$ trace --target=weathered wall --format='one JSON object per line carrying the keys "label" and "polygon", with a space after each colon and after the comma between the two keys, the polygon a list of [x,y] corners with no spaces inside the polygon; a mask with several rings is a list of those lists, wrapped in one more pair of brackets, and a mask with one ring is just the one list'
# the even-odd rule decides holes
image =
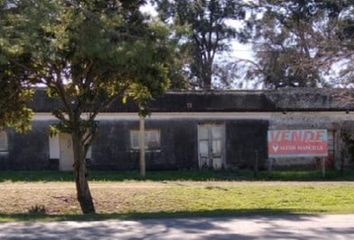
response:
{"label": "weathered wall", "polygon": [[[256,154],[255,150],[256,148],[260,164],[263,164],[266,157],[266,134],[268,126],[267,121],[247,120],[230,120],[226,121],[209,119],[207,120],[187,119],[177,120],[146,120],[146,129],[159,129],[161,134],[161,151],[146,152],[146,157],[147,169],[185,169],[198,168],[198,143],[197,130],[198,124],[225,124],[226,136],[226,165],[230,168],[243,168],[253,166],[253,162]],[[92,150],[93,157],[91,163],[92,168],[97,169],[138,169],[139,165],[139,152],[130,149],[130,139],[129,132],[134,129],[138,129],[139,125],[138,121],[101,121],[98,135],[94,143]]]}
{"label": "weathered wall", "polygon": [[340,136],[341,142],[338,147],[339,150],[341,154],[341,161],[338,162],[339,167],[337,167],[341,169],[344,168],[353,168],[354,164],[354,121],[344,121],[342,125],[341,126]]}
{"label": "weathered wall", "polygon": [[[218,91],[174,92],[167,93],[150,103],[152,112],[160,114],[160,118],[147,119],[146,128],[156,128],[161,130],[161,151],[146,152],[147,169],[169,169],[198,168],[198,124],[225,124],[226,138],[225,142],[226,152],[226,166],[232,168],[246,168],[253,167],[257,155],[259,162],[259,166],[263,166],[267,155],[266,133],[268,129],[311,129],[315,128],[326,129],[334,132],[335,146],[335,167],[349,164],[350,159],[354,159],[351,155],[351,143],[343,142],[343,132],[354,132],[350,126],[354,124],[354,114],[348,112],[354,111],[353,101],[343,101],[345,95],[349,100],[354,98],[352,91],[343,89],[286,88],[281,90],[259,91]],[[132,151],[130,147],[130,129],[138,129],[138,121],[133,119],[132,115],[136,116],[137,106],[131,102],[123,105],[118,97],[102,117],[97,138],[92,147],[92,158],[90,162],[91,168],[100,169],[137,169],[139,155],[137,151]],[[50,123],[48,115],[52,110],[61,106],[61,102],[57,99],[47,97],[45,89],[37,90],[31,105],[36,113],[42,113],[42,120],[34,120],[32,132],[22,135],[9,130],[9,153],[0,153],[0,169],[57,169],[59,159],[49,157],[49,146],[48,127]],[[280,159],[275,163],[279,166],[316,166],[316,159]],[[119,119],[119,114],[126,114],[124,119]],[[175,114],[176,118],[172,118],[170,114]],[[343,121],[349,121],[344,127]],[[183,119],[179,114],[184,115]]]}
{"label": "weathered wall", "polygon": [[[198,124],[224,124],[226,133],[225,147],[226,167],[231,168],[239,168],[252,167],[254,163],[255,153],[256,148],[260,164],[263,164],[266,157],[266,133],[268,126],[267,121],[257,120],[247,120],[193,119],[181,119],[155,120],[146,119],[146,129],[159,129],[161,138],[161,148],[156,151],[146,151],[146,157],[147,169],[150,170],[156,169],[160,170],[169,169],[198,169]],[[122,120],[118,121],[100,121],[98,134],[92,146],[92,157],[90,160],[90,169],[119,170],[131,170],[139,168],[139,151],[131,149],[130,142],[130,130],[137,130],[139,127],[139,122],[135,120]],[[8,131],[9,147],[9,154],[0,156],[0,169],[27,170],[58,169],[58,159],[50,159],[49,152],[49,124],[52,122],[42,121],[35,121],[33,124],[33,130],[26,134],[20,134],[13,131]]]}
{"label": "weathered wall", "polygon": [[36,170],[47,169],[51,168],[49,159],[48,130],[49,122],[37,121],[32,123],[32,131],[22,134],[17,133],[13,130],[8,130],[8,136],[9,150],[8,157],[6,160],[6,164],[2,165],[4,169],[23,170]]}
{"label": "weathered wall", "polygon": [[9,168],[9,156],[8,152],[1,152],[0,155],[0,170],[8,170]]}
{"label": "weathered wall", "polygon": [[258,167],[263,168],[265,164],[265,160],[267,157],[267,137],[268,121],[262,120],[240,120],[236,121],[226,121],[226,145],[227,153],[226,151],[227,163],[229,168],[253,168],[257,157],[258,159]]}
{"label": "weathered wall", "polygon": [[[193,168],[197,167],[197,142],[196,135],[197,133],[195,121],[181,120],[153,120],[146,119],[146,129],[156,129],[160,130],[161,138],[161,147],[160,151],[146,151],[146,159],[147,169],[170,169]],[[139,152],[130,148],[130,130],[135,130],[139,128],[139,121],[124,121],[101,121],[99,131],[92,148],[92,161],[91,166],[95,169],[123,169],[125,170],[138,169],[139,165]]]}
{"label": "weathered wall", "polygon": [[[215,117],[211,112],[209,117],[198,118],[197,114],[182,118],[147,118],[146,123],[146,129],[159,129],[161,136],[161,150],[146,153],[147,169],[198,169],[198,124],[225,124],[225,144],[226,168],[252,168],[257,155],[260,168],[265,167],[267,155],[267,144],[266,135],[268,129],[327,129],[335,132],[335,158],[334,165],[337,169],[344,165],[349,166],[354,160],[349,144],[343,140],[343,133],[351,133],[354,140],[354,115],[342,113],[296,112],[266,114],[265,120],[250,119],[244,119],[228,117]],[[92,158],[89,165],[93,169],[107,169],[111,170],[118,169],[126,170],[139,169],[139,152],[130,148],[130,130],[139,128],[139,121],[128,118],[117,120],[101,120],[99,124],[99,131],[92,148]],[[36,120],[33,124],[33,130],[26,134],[20,134],[8,129],[9,154],[0,153],[0,169],[20,169],[25,170],[58,169],[58,159],[49,159],[49,125],[54,122],[46,120]],[[314,159],[304,158],[300,159],[280,159],[276,161],[276,166],[283,167],[315,167],[319,163]]]}

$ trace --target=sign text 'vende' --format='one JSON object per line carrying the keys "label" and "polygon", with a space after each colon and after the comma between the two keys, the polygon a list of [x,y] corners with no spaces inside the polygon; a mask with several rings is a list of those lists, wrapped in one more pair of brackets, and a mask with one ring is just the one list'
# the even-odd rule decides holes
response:
{"label": "sign text 'vende'", "polygon": [[268,152],[269,158],[290,157],[326,157],[328,154],[328,141],[327,130],[322,129],[309,129],[307,130],[272,130],[268,131]]}

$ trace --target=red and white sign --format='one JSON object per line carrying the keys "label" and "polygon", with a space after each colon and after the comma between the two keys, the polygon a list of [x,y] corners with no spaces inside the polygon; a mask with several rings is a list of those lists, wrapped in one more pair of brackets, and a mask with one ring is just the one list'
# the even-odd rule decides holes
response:
{"label": "red and white sign", "polygon": [[269,158],[278,158],[301,157],[328,157],[328,139],[327,130],[313,129],[309,129],[307,130],[272,130],[268,131],[268,152]]}

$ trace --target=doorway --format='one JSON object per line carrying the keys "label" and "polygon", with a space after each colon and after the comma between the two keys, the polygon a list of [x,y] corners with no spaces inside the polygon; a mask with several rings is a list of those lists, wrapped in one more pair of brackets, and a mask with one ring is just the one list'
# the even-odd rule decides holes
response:
{"label": "doorway", "polygon": [[201,125],[198,125],[198,152],[199,168],[206,168],[221,169],[224,164],[224,157],[225,133],[225,129],[224,125],[220,124],[205,124]]}
{"label": "doorway", "polygon": [[[49,158],[54,160],[58,160],[58,166],[59,170],[64,171],[72,171],[73,169],[74,161],[73,144],[71,135],[67,133],[60,133],[49,137]],[[86,159],[92,159],[92,146],[90,146],[87,153]]]}
{"label": "doorway", "polygon": [[64,133],[60,133],[59,136],[59,146],[60,152],[59,169],[63,171],[72,171],[73,169],[74,160],[73,145],[72,138],[70,134]]}

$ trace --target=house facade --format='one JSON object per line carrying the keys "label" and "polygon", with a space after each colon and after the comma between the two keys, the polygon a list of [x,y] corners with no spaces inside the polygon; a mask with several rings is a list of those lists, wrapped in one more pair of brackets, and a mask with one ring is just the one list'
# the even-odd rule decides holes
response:
{"label": "house facade", "polygon": [[[267,130],[304,129],[326,129],[328,134],[328,153],[327,163],[328,167],[336,168],[351,167],[353,161],[351,151],[354,145],[354,106],[350,99],[350,91],[338,89],[298,89],[263,91],[226,91],[190,92],[168,92],[151,103],[151,114],[145,121],[146,166],[148,170],[187,169],[209,168],[218,169],[237,169],[252,168],[256,163],[261,168],[266,168],[269,161],[267,151]],[[0,170],[71,170],[73,162],[72,143],[69,135],[61,134],[54,136],[49,136],[49,126],[57,122],[51,111],[60,105],[60,101],[46,97],[45,90],[38,90],[31,105],[35,112],[32,124],[32,131],[22,135],[9,128],[0,133]],[[90,168],[100,170],[133,170],[139,168],[139,120],[136,106],[132,103],[122,104],[118,99],[110,108],[98,115],[99,130],[87,157]],[[318,158],[273,159],[273,168],[317,168]]]}

